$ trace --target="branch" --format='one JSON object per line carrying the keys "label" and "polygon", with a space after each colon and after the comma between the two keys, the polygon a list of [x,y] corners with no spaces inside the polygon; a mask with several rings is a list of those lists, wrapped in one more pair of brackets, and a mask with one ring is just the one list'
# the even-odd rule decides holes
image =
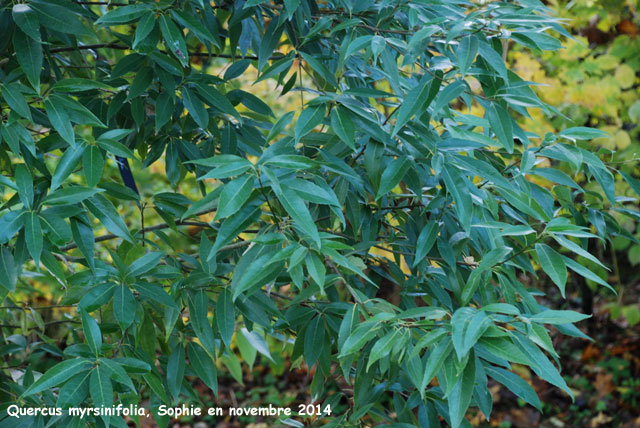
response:
{"label": "branch", "polygon": [[[207,227],[211,227],[208,223],[176,219],[175,224],[177,226],[193,226],[205,228]],[[224,246],[218,251],[227,251],[249,245],[252,241],[242,241]],[[172,227],[172,225],[165,223],[160,224],[141,229],[137,232],[142,233],[151,231],[160,230]],[[112,234],[106,234],[95,238],[94,242],[100,242],[117,238],[119,236]],[[65,252],[77,248],[77,244],[73,243],[59,248],[59,251]],[[209,209],[195,214],[195,216],[201,216],[216,211],[216,209]]]}

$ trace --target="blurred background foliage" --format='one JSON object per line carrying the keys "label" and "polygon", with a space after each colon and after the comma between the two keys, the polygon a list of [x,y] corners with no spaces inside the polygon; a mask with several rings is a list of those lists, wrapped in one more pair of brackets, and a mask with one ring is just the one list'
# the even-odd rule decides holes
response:
{"label": "blurred background foliage", "polygon": [[[585,0],[563,1],[554,0],[547,3],[561,17],[566,19],[566,26],[574,39],[564,38],[564,49],[542,53],[520,48],[509,50],[508,59],[514,69],[523,79],[539,83],[538,93],[542,100],[557,107],[565,117],[559,115],[549,118],[540,110],[530,109],[531,117],[522,119],[523,128],[542,135],[548,132],[556,132],[569,126],[586,126],[597,127],[611,135],[590,142],[594,151],[598,151],[602,159],[616,165],[627,174],[638,176],[640,155],[640,29],[639,2],[632,0]],[[640,278],[637,268],[640,264],[640,242],[621,236],[613,238],[609,248],[597,248],[599,255],[607,258],[615,268],[608,279],[619,287],[619,296],[605,305],[611,317],[633,326],[640,322],[640,311],[637,294],[632,290]],[[627,212],[618,214],[618,219],[632,237],[640,238],[640,216]],[[633,196],[633,189],[619,176],[616,185],[616,195]],[[609,274],[603,269],[591,265],[605,280]]]}

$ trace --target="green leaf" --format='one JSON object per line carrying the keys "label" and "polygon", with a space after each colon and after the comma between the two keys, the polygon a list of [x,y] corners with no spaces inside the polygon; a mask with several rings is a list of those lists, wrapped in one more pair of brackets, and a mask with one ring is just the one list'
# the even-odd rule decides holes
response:
{"label": "green leaf", "polygon": [[258,71],[262,71],[263,67],[268,61],[273,52],[277,47],[283,32],[284,26],[279,24],[279,20],[271,20],[268,25],[262,38],[258,52]]}
{"label": "green leaf", "polygon": [[[111,408],[113,403],[113,388],[111,380],[107,371],[102,366],[98,366],[91,372],[89,389],[91,397],[95,406],[98,407]],[[110,416],[101,416],[104,422],[108,427]]]}
{"label": "green leaf", "polygon": [[321,316],[316,316],[310,323],[305,331],[304,342],[304,353],[305,361],[308,367],[312,367],[316,362],[322,353],[323,349],[325,333],[324,322]]}
{"label": "green leaf", "polygon": [[553,238],[562,246],[567,249],[589,260],[603,268],[609,270],[599,259],[594,256],[577,244],[564,237],[553,234]]}
{"label": "green leaf", "polygon": [[429,73],[425,73],[416,87],[409,91],[402,102],[396,116],[396,122],[391,136],[394,137],[414,115],[426,111],[430,104],[438,93],[442,80],[442,72],[438,70],[433,77]]}
{"label": "green leaf", "polygon": [[129,101],[143,94],[147,89],[151,83],[154,77],[154,71],[150,66],[145,66],[136,72],[135,76],[130,86],[125,102]]}
{"label": "green leaf", "polygon": [[226,218],[221,225],[215,242],[208,257],[208,260],[212,260],[220,249],[238,236],[250,224],[254,222],[262,211],[251,203],[244,206],[236,215]]}
{"label": "green leaf", "polygon": [[166,92],[161,92],[156,100],[155,109],[155,127],[156,133],[170,120],[174,110],[174,98],[170,94]]}
{"label": "green leaf", "polygon": [[189,364],[196,374],[214,393],[217,397],[218,393],[217,370],[212,357],[199,345],[194,342],[189,342],[187,346],[187,350],[189,358]]}
{"label": "green leaf", "polygon": [[144,42],[149,35],[153,30],[155,26],[157,19],[155,13],[151,12],[146,12],[142,17],[137,23],[134,41],[132,46],[134,50],[143,42]]}
{"label": "green leaf", "polygon": [[334,87],[338,87],[338,84],[334,76],[325,65],[313,56],[300,51],[300,54],[305,61],[310,65],[312,69],[326,81]]}
{"label": "green leaf", "polygon": [[38,16],[41,24],[52,30],[76,36],[90,34],[80,21],[76,15],[77,9],[71,9],[68,3],[62,5],[52,1],[39,0],[35,1],[30,1],[29,5],[38,12]]}
{"label": "green leaf", "polygon": [[65,360],[48,369],[40,378],[26,389],[21,396],[24,397],[38,393],[59,385],[66,381],[79,372],[91,368],[92,364],[88,361],[84,359],[77,358],[75,359]]}
{"label": "green leaf", "polygon": [[150,10],[150,5],[146,4],[132,4],[134,5],[119,6],[98,18],[95,22],[98,25],[110,26],[128,23],[134,21]]}
{"label": "green leaf", "polygon": [[73,239],[92,270],[95,269],[93,249],[95,240],[92,229],[84,223],[71,218],[70,223]]}
{"label": "green leaf", "polygon": [[17,266],[15,264],[14,258],[10,250],[3,246],[0,249],[0,286],[9,292],[14,292],[17,280],[18,272]]}
{"label": "green leaf", "polygon": [[451,319],[452,337],[453,345],[459,361],[463,360],[471,349],[477,342],[492,323],[484,311],[479,311],[473,308],[465,307],[461,307],[455,311]]}
{"label": "green leaf", "polygon": [[113,304],[114,315],[120,327],[124,330],[132,324],[135,318],[136,312],[136,306],[137,306],[135,298],[127,285],[122,284],[122,285],[115,287],[113,298],[114,299]]}
{"label": "green leaf", "polygon": [[566,266],[583,277],[596,283],[604,286],[611,290],[615,294],[617,294],[616,290],[604,280],[599,276],[579,263],[574,260],[564,256],[562,256]]}
{"label": "green leaf", "polygon": [[271,260],[272,254],[263,254],[255,259],[249,255],[247,260],[251,260],[251,264],[240,274],[233,275],[232,284],[233,294],[232,299],[235,301],[241,293],[253,291],[263,286],[276,278],[281,271],[282,263],[267,263]]}
{"label": "green leaf", "polygon": [[309,252],[306,257],[305,264],[309,273],[311,277],[318,286],[324,291],[326,268],[323,261],[318,256],[313,253]]}
{"label": "green leaf", "polygon": [[478,40],[475,36],[471,34],[467,36],[462,38],[456,50],[456,56],[458,60],[458,67],[460,71],[463,76],[465,75],[468,68],[473,62],[478,50]]}
{"label": "green leaf", "polygon": [[303,110],[297,120],[294,131],[296,143],[303,137],[313,130],[317,126],[321,123],[324,118],[326,109],[325,105],[319,104],[321,105],[309,106]]}
{"label": "green leaf", "polygon": [[529,364],[536,374],[548,382],[565,391],[573,398],[573,394],[563,378],[555,367],[538,347],[529,339],[520,335],[514,335],[523,353],[527,356],[530,361]]}
{"label": "green leaf", "polygon": [[134,239],[120,215],[111,202],[106,197],[101,194],[97,194],[89,198],[84,200],[84,204],[91,213],[112,233],[132,243],[136,243]]}
{"label": "green leaf", "polygon": [[353,150],[355,150],[355,126],[350,116],[349,112],[345,107],[338,106],[331,110],[331,125],[333,130],[342,141]]}
{"label": "green leaf", "polygon": [[57,165],[51,181],[50,192],[55,190],[63,183],[80,161],[85,149],[85,145],[81,145],[77,146],[73,146],[69,148],[64,152]]}
{"label": "green leaf", "polygon": [[100,354],[102,343],[102,334],[99,326],[96,320],[89,315],[85,310],[80,310],[81,314],[83,331],[85,336],[85,340],[95,355]]}
{"label": "green leaf", "polygon": [[343,357],[360,350],[368,341],[374,337],[380,325],[375,325],[370,322],[366,322],[362,323],[351,332],[344,342],[343,346],[340,349],[339,357]]}
{"label": "green leaf", "polygon": [[215,218],[217,220],[234,214],[241,209],[244,204],[249,200],[253,189],[254,175],[244,175],[225,184],[221,193]]}
{"label": "green leaf", "polygon": [[209,299],[207,295],[204,291],[200,290],[191,295],[187,300],[190,316],[191,324],[200,342],[210,355],[215,355],[215,349],[216,349],[212,327],[208,320],[209,303]]}
{"label": "green leaf", "polygon": [[461,374],[457,378],[449,396],[449,414],[451,421],[451,428],[458,428],[461,424],[463,419],[470,404],[473,392],[476,373],[475,364],[475,359],[472,355],[468,360],[467,364]]}
{"label": "green leaf", "polygon": [[93,90],[100,89],[113,90],[114,88],[109,85],[96,80],[76,77],[59,80],[53,85],[53,89],[58,93],[63,92],[80,92]]}
{"label": "green leaf", "polygon": [[97,185],[101,178],[105,162],[104,158],[100,149],[97,146],[91,145],[85,149],[82,162],[83,164],[83,170],[88,187],[94,187]]}
{"label": "green leaf", "polygon": [[177,344],[169,356],[167,366],[167,372],[166,370],[168,387],[171,396],[173,397],[174,403],[178,402],[180,392],[186,366],[185,359],[185,347],[181,344]]}
{"label": "green leaf", "polygon": [[29,171],[24,164],[17,164],[15,171],[15,175],[16,183],[18,190],[18,194],[20,198],[26,209],[31,209],[33,205],[34,195],[33,179]]}
{"label": "green leaf", "polygon": [[299,170],[312,168],[317,165],[315,161],[304,156],[299,155],[287,154],[282,154],[268,158],[263,164],[273,166],[284,168]]}
{"label": "green leaf", "polygon": [[195,164],[215,168],[205,175],[199,178],[199,180],[206,179],[215,179],[228,178],[232,176],[237,176],[245,172],[252,167],[252,163],[245,159],[235,155],[225,154],[199,160],[189,161]]}
{"label": "green leaf", "polygon": [[397,336],[398,330],[394,330],[390,331],[381,338],[377,340],[371,349],[368,359],[367,364],[367,371],[376,362],[382,358],[387,357],[396,343]]}
{"label": "green leaf", "polygon": [[532,321],[540,323],[549,324],[561,324],[574,323],[591,317],[591,315],[587,315],[579,313],[574,311],[564,310],[546,310],[534,315],[529,318]]}
{"label": "green leaf", "polygon": [[438,225],[436,221],[431,221],[423,228],[418,237],[416,244],[416,253],[413,265],[414,268],[424,259],[431,249],[436,240],[438,231]]}
{"label": "green leaf", "polygon": [[531,386],[518,375],[506,370],[488,365],[484,367],[488,375],[505,386],[517,396],[538,409],[541,410],[541,403],[539,397]]}
{"label": "green leaf", "polygon": [[40,24],[37,13],[27,4],[18,3],[13,5],[12,12],[12,16],[14,21],[22,31],[22,32],[30,37],[36,42],[41,43]]}
{"label": "green leaf", "polygon": [[126,275],[129,277],[136,277],[140,276],[149,271],[158,265],[164,255],[164,252],[150,252],[135,260],[127,269]]}
{"label": "green leaf", "polygon": [[133,152],[127,147],[115,140],[106,138],[99,138],[96,143],[99,147],[104,150],[117,156],[128,158],[134,158]]}
{"label": "green leaf", "polygon": [[173,9],[171,9],[171,14],[180,24],[189,29],[189,32],[194,35],[203,42],[207,42],[216,43],[216,39],[203,23],[198,20],[196,16],[184,11]]}
{"label": "green leaf", "polygon": [[513,131],[513,125],[512,120],[507,110],[499,104],[495,102],[490,102],[485,109],[485,116],[489,122],[490,126],[498,141],[509,153],[513,153],[514,148]]}
{"label": "green leaf", "polygon": [[559,288],[563,297],[565,294],[565,287],[567,279],[567,268],[562,256],[550,247],[544,244],[536,243],[535,248],[541,266],[544,271]]}
{"label": "green leaf", "polygon": [[50,205],[66,205],[75,204],[104,191],[103,189],[93,189],[81,186],[72,186],[56,190],[57,191],[51,193],[44,199],[43,203]]}
{"label": "green leaf", "polygon": [[50,122],[63,139],[68,142],[70,146],[75,147],[75,137],[73,127],[69,115],[66,110],[64,105],[62,105],[59,98],[55,97],[50,97],[44,100],[44,105]]}
{"label": "green leaf", "polygon": [[4,85],[0,84],[0,91],[2,95],[12,111],[14,111],[24,118],[32,122],[33,120],[29,106],[25,98],[22,94],[20,90],[18,85],[12,84]]}
{"label": "green leaf", "polygon": [[21,29],[16,29],[13,36],[13,44],[18,61],[33,88],[40,94],[40,75],[43,63],[43,55],[41,46],[39,42],[28,36]]}
{"label": "green leaf", "polygon": [[89,379],[91,375],[91,371],[83,371],[76,374],[61,387],[59,391],[56,406],[63,408],[77,406],[82,403],[89,393]]}
{"label": "green leaf", "polygon": [[302,232],[311,238],[315,244],[319,247],[321,246],[319,234],[314,220],[310,212],[303,199],[298,196],[295,192],[285,188],[278,190],[274,187],[274,192],[286,211],[294,221]]}
{"label": "green leaf", "polygon": [[96,310],[107,303],[111,298],[117,285],[114,283],[110,282],[108,283],[100,284],[91,288],[82,298],[77,306],[87,312],[91,312]]}
{"label": "green leaf", "polygon": [[196,123],[203,129],[207,129],[208,126],[209,116],[204,104],[197,96],[194,91],[188,88],[184,88],[182,92],[183,99],[185,106]]}
{"label": "green leaf", "polygon": [[263,336],[262,336],[255,331],[249,331],[245,328],[242,328],[241,331],[242,333],[252,346],[261,354],[266,357],[273,362],[274,361],[271,355],[266,341]]}
{"label": "green leaf", "polygon": [[425,368],[423,377],[421,381],[421,386],[420,390],[421,396],[424,396],[425,390],[442,366],[446,358],[451,357],[452,343],[447,337],[439,342],[429,354]]}
{"label": "green leaf", "polygon": [[137,282],[133,284],[133,288],[137,290],[141,296],[145,297],[163,305],[167,307],[179,310],[179,308],[175,302],[171,297],[161,286],[141,282]]}
{"label": "green leaf", "polygon": [[573,127],[564,130],[558,133],[558,137],[564,137],[571,140],[588,140],[610,136],[607,132],[595,128],[581,127]]}
{"label": "green leaf", "polygon": [[408,157],[402,156],[394,159],[388,167],[384,171],[381,177],[379,187],[376,196],[376,201],[388,193],[398,185],[408,171],[410,164]]}
{"label": "green leaf", "polygon": [[100,365],[105,371],[111,379],[127,387],[131,391],[135,393],[136,389],[130,377],[125,370],[121,364],[112,359],[100,358],[99,363]]}
{"label": "green leaf", "polygon": [[442,171],[442,177],[446,185],[446,189],[449,194],[451,194],[454,200],[454,206],[458,219],[461,222],[466,233],[469,234],[471,227],[473,211],[472,199],[470,193],[465,189],[467,188],[466,184],[457,168],[445,165]]}
{"label": "green leaf", "polygon": [[35,212],[31,211],[26,214],[25,223],[25,238],[28,250],[33,259],[37,268],[39,266],[40,258],[43,248],[43,235],[39,215]]}
{"label": "green leaf", "polygon": [[122,357],[120,358],[115,358],[111,359],[112,362],[119,365],[124,368],[127,373],[136,374],[143,374],[148,373],[151,369],[150,365],[140,360],[134,358],[128,357]]}
{"label": "green leaf", "polygon": [[216,305],[216,323],[222,339],[226,346],[229,348],[231,347],[231,342],[235,328],[235,308],[232,299],[232,295],[228,288],[225,287],[220,293]]}
{"label": "green leaf", "polygon": [[189,63],[188,52],[185,40],[183,34],[173,20],[166,15],[160,15],[159,20],[160,29],[166,45],[167,49],[178,58],[183,67],[188,67]]}
{"label": "green leaf", "polygon": [[195,87],[198,93],[205,101],[208,104],[212,107],[222,112],[232,116],[241,121],[241,116],[233,106],[227,97],[221,93],[213,86],[197,83],[196,82]]}

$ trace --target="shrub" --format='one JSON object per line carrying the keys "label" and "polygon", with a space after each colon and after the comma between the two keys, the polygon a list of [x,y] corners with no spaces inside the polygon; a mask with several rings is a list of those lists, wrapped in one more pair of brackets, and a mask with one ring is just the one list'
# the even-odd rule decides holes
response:
{"label": "shrub", "polygon": [[[603,264],[586,251],[588,239],[605,239],[619,227],[608,211],[617,206],[613,170],[590,151],[588,141],[605,133],[580,126],[540,136],[521,128],[514,120],[537,108],[551,116],[560,114],[503,63],[509,41],[534,50],[559,50],[560,44],[551,33],[566,33],[538,0],[510,2],[309,0],[210,2],[195,0],[114,3],[31,0],[26,3],[4,2],[0,17],[2,136],[3,203],[0,220],[0,291],[5,302],[2,352],[15,377],[2,374],[2,402],[33,406],[102,406],[139,404],[141,395],[148,396],[159,425],[166,426],[169,418],[157,415],[159,405],[198,399],[190,383],[196,376],[217,394],[217,372],[224,369],[241,380],[241,362],[251,364],[259,352],[262,365],[283,358],[315,368],[310,392],[317,403],[348,406],[321,419],[332,426],[384,423],[406,426],[468,426],[465,416],[472,405],[489,418],[493,401],[486,382],[492,378],[538,409],[541,403],[531,386],[511,370],[513,364],[528,366],[542,379],[571,394],[560,372],[547,325],[567,335],[585,337],[573,324],[587,315],[545,307],[530,279],[545,272],[564,296],[569,272],[609,285],[571,257],[576,255]],[[43,321],[39,309],[15,304],[35,292],[53,294],[68,317],[55,313]],[[81,420],[66,415],[26,419],[33,426],[77,426]],[[248,82],[256,81],[287,98],[284,106],[274,93],[257,97]],[[124,426],[119,417],[88,418],[96,426]],[[587,191],[575,182],[578,176],[598,184]]]}

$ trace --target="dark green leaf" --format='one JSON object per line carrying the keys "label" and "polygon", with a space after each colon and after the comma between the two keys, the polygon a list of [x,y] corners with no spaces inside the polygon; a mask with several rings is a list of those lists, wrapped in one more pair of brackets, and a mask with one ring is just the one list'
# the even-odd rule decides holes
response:
{"label": "dark green leaf", "polygon": [[26,389],[22,395],[24,397],[38,393],[59,385],[66,381],[79,372],[90,368],[92,364],[88,361],[80,358],[62,361],[49,369],[35,382]]}
{"label": "dark green leaf", "polygon": [[85,149],[82,162],[83,164],[83,170],[88,187],[95,187],[101,179],[105,161],[101,151],[97,146],[91,145]]}
{"label": "dark green leaf", "polygon": [[33,38],[28,36],[21,29],[16,29],[13,36],[13,43],[18,61],[32,86],[39,94],[40,90],[40,77],[43,61],[43,55],[41,46],[39,42]]}
{"label": "dark green leaf", "polygon": [[113,304],[115,318],[120,326],[123,330],[130,326],[134,322],[136,311],[136,301],[131,291],[128,286],[123,284],[115,287],[113,298],[114,299]]}
{"label": "dark green leaf", "polygon": [[226,346],[230,348],[231,342],[235,327],[235,309],[233,304],[231,292],[226,287],[220,292],[216,306],[216,323],[222,339]]}

